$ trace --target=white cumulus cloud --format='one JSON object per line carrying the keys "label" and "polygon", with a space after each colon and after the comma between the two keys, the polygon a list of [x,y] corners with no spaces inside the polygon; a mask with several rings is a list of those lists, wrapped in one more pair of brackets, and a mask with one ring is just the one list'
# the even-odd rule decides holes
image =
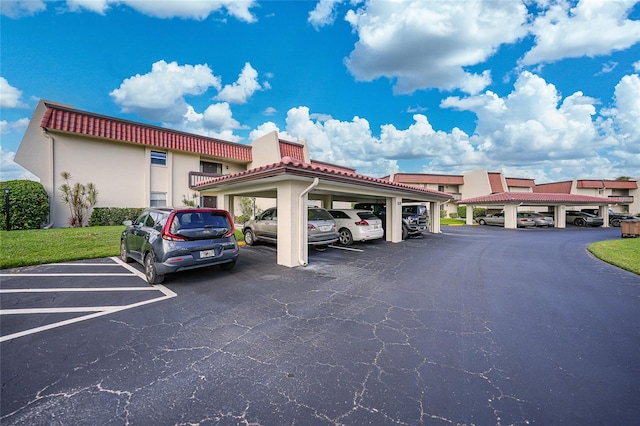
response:
{"label": "white cumulus cloud", "polygon": [[230,85],[225,85],[224,87],[215,98],[215,99],[237,104],[244,104],[257,90],[263,90],[263,88],[258,81],[258,72],[252,67],[250,63],[246,63],[238,77],[237,81]]}
{"label": "white cumulus cloud", "polygon": [[2,0],[0,3],[0,14],[13,18],[18,18],[26,16],[31,16],[47,9],[44,0]]}
{"label": "white cumulus cloud", "polygon": [[221,85],[220,78],[214,75],[208,65],[179,65],[175,62],[168,63],[163,60],[153,63],[151,72],[143,75],[138,74],[124,80],[118,89],[113,90],[110,94],[116,103],[126,112],[133,112],[148,119],[173,123],[181,121],[188,108],[184,97],[188,95],[200,95],[204,93],[211,87],[220,89]]}
{"label": "white cumulus cloud", "polygon": [[22,91],[10,85],[8,81],[4,77],[0,77],[0,108],[18,108],[26,106],[21,99],[22,95]]}
{"label": "white cumulus cloud", "polygon": [[578,92],[562,100],[555,87],[532,73],[525,71],[519,77],[515,84],[514,89],[507,97],[501,98],[491,92],[465,98],[451,97],[444,100],[440,106],[475,112],[478,118],[473,142],[492,159],[501,161],[526,162],[532,160],[570,158],[582,158],[595,150],[592,143],[598,134],[592,118],[596,111],[595,106],[596,101]]}
{"label": "white cumulus cloud", "polygon": [[490,83],[491,77],[488,70],[477,73],[466,71],[467,67],[482,64],[494,54],[501,45],[512,43],[526,35],[527,8],[521,2],[511,1],[490,2],[479,0],[469,0],[464,2],[430,1],[369,1],[361,8],[347,12],[346,19],[359,37],[354,49],[346,60],[346,65],[357,80],[370,81],[382,77],[395,81],[394,92],[399,93],[410,93],[419,89],[435,88],[443,90],[459,89],[472,94],[478,93]]}
{"label": "white cumulus cloud", "polygon": [[640,41],[640,21],[628,20],[629,14],[638,0],[581,0],[572,8],[573,3],[566,1],[538,1],[540,5],[547,7],[543,14],[539,15],[532,24],[531,31],[535,38],[535,46],[525,55],[521,61],[523,65],[528,65],[554,61],[566,58],[587,56],[592,57],[626,49]]}
{"label": "white cumulus cloud", "polygon": [[177,18],[203,20],[214,13],[224,11],[239,20],[251,23],[256,22],[256,18],[250,10],[258,4],[252,0],[158,0],[154,1],[142,0],[67,0],[67,5],[71,11],[86,10],[101,14],[106,14],[111,6],[125,5],[141,13],[152,17],[164,19]]}
{"label": "white cumulus cloud", "polygon": [[343,1],[341,0],[319,0],[314,9],[309,13],[308,18],[308,22],[310,23],[317,29],[324,26],[333,24],[336,18],[335,6]]}

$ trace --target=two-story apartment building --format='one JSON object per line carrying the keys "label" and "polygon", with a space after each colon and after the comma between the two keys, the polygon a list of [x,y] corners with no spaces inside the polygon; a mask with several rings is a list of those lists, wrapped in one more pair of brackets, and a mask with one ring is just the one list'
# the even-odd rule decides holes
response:
{"label": "two-story apartment building", "polygon": [[[69,208],[60,200],[61,172],[71,173],[71,182],[93,183],[98,191],[98,207],[140,207],[169,205],[180,206],[196,197],[199,205],[223,208],[236,215],[243,213],[238,209],[240,197],[264,199],[290,214],[279,216],[278,239],[278,263],[287,266],[305,264],[307,256],[307,206],[310,202],[330,209],[334,203],[381,202],[387,205],[387,241],[401,242],[402,219],[401,206],[405,202],[430,204],[432,217],[439,209],[439,205],[451,198],[450,194],[357,174],[353,169],[315,161],[310,158],[306,141],[291,142],[279,139],[277,132],[271,132],[245,145],[83,111],[58,103],[40,100],[16,154],[15,161],[39,177],[50,198],[50,225],[57,227],[68,226]],[[431,232],[439,232],[439,216],[431,224]]]}

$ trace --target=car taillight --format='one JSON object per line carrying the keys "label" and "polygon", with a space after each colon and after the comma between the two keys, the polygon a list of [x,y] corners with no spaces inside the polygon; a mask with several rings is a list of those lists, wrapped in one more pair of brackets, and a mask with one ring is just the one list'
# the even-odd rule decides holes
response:
{"label": "car taillight", "polygon": [[369,226],[369,223],[365,220],[363,218],[363,220],[356,222],[355,221],[355,225],[360,226]]}
{"label": "car taillight", "polygon": [[162,239],[169,241],[187,241],[186,238],[167,232],[163,232],[162,235]]}
{"label": "car taillight", "polygon": [[308,230],[313,230],[317,228],[312,224],[309,223],[308,226]]}

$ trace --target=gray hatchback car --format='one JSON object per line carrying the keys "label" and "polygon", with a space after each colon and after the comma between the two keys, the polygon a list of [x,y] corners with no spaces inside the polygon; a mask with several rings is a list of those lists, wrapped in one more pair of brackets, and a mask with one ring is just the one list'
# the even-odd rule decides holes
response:
{"label": "gray hatchback car", "polygon": [[[337,242],[339,237],[334,219],[325,209],[313,207],[308,207],[308,244],[315,246],[324,246]],[[243,230],[245,242],[250,246],[254,244],[258,241],[277,243],[277,222],[278,212],[277,208],[270,208],[265,211],[256,218],[245,223]]]}
{"label": "gray hatchback car", "polygon": [[232,218],[226,210],[206,208],[181,208],[160,207],[145,209],[135,222],[125,221],[126,228],[121,235],[120,250],[121,261],[128,262],[132,259],[144,265],[146,279],[151,285],[163,282],[165,274],[191,269],[217,265],[224,269],[230,269],[234,267],[239,255],[238,245],[235,237]]}

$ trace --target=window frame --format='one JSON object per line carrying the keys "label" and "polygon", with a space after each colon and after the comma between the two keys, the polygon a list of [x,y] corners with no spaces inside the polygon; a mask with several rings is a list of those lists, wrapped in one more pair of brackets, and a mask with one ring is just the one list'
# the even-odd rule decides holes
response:
{"label": "window frame", "polygon": [[150,150],[150,159],[151,165],[160,166],[166,166],[167,164],[167,159],[168,155],[167,152],[154,150]]}

